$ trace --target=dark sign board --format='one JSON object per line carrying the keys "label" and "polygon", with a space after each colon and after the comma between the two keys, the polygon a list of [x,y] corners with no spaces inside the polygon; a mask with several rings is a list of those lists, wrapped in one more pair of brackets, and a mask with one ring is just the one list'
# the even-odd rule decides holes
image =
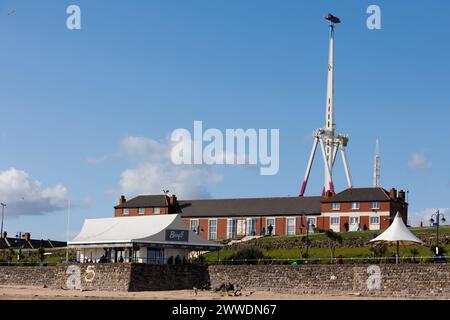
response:
{"label": "dark sign board", "polygon": [[175,230],[167,229],[166,231],[166,235],[165,240],[168,241],[173,241],[188,242],[189,238],[189,231],[187,230]]}

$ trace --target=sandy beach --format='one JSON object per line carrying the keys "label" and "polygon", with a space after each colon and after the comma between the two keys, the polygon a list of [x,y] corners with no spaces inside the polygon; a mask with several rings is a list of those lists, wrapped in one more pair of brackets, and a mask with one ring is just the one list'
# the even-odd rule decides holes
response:
{"label": "sandy beach", "polygon": [[199,291],[196,296],[192,290],[158,291],[134,292],[91,291],[53,289],[40,287],[20,286],[0,286],[0,300],[248,300],[252,299],[259,300],[352,300],[377,300],[392,299],[385,297],[367,297],[356,294],[326,295],[319,294],[315,295],[297,294],[256,291],[243,291],[241,296],[237,297],[229,296],[224,296],[220,293],[208,291]]}

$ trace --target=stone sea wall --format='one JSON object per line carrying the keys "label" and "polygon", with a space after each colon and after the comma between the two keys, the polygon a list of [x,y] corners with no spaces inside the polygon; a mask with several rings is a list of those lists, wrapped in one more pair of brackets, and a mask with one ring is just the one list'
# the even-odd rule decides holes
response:
{"label": "stone sea wall", "polygon": [[225,282],[239,284],[245,291],[256,290],[305,294],[334,294],[345,293],[369,296],[404,297],[441,297],[450,299],[450,264],[384,264],[372,266],[368,265],[302,265],[298,266],[282,265],[216,265],[212,266],[192,265],[153,265],[120,263],[116,264],[82,264],[36,267],[16,267],[8,266],[0,267],[0,285],[33,286],[72,290],[125,291],[149,291],[191,289],[195,286],[200,287],[210,281],[213,289]]}

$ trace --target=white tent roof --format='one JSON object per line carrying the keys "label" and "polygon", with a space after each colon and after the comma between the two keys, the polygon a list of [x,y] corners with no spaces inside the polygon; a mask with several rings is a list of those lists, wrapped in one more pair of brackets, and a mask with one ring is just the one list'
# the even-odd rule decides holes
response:
{"label": "white tent roof", "polygon": [[393,242],[397,242],[401,245],[422,244],[423,242],[418,238],[407,228],[402,219],[399,213],[397,213],[391,225],[384,232],[374,239],[370,240],[370,242],[374,243]]}
{"label": "white tent roof", "polygon": [[[73,240],[68,242],[68,245],[72,247],[118,245],[131,246],[135,243],[146,244],[164,244],[213,247],[220,247],[220,245],[207,240],[203,239],[189,229],[178,214],[163,214],[162,215],[146,216],[122,217],[95,219],[86,219],[80,232]],[[166,230],[183,230],[188,233],[187,241],[170,241],[166,240]]]}

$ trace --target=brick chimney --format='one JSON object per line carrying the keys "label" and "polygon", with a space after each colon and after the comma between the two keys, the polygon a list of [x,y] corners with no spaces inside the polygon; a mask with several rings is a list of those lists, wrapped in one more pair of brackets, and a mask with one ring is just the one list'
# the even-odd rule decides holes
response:
{"label": "brick chimney", "polygon": [[398,196],[399,200],[403,201],[401,202],[406,202],[405,190],[404,192],[404,190],[400,190],[398,193]]}
{"label": "brick chimney", "polygon": [[126,203],[126,199],[124,195],[121,195],[119,199],[119,205],[121,205],[125,203]]}
{"label": "brick chimney", "polygon": [[175,207],[177,204],[177,197],[175,195],[171,195],[169,198],[169,202],[170,206]]}
{"label": "brick chimney", "polygon": [[331,190],[327,190],[329,191],[326,191],[324,197],[327,198],[332,198],[333,196],[333,192]]}
{"label": "brick chimney", "polygon": [[394,200],[398,199],[397,198],[397,190],[395,188],[391,188],[389,193],[389,197]]}
{"label": "brick chimney", "polygon": [[28,242],[28,240],[29,242],[31,238],[31,234],[28,232],[27,232],[23,234],[23,239]]}

